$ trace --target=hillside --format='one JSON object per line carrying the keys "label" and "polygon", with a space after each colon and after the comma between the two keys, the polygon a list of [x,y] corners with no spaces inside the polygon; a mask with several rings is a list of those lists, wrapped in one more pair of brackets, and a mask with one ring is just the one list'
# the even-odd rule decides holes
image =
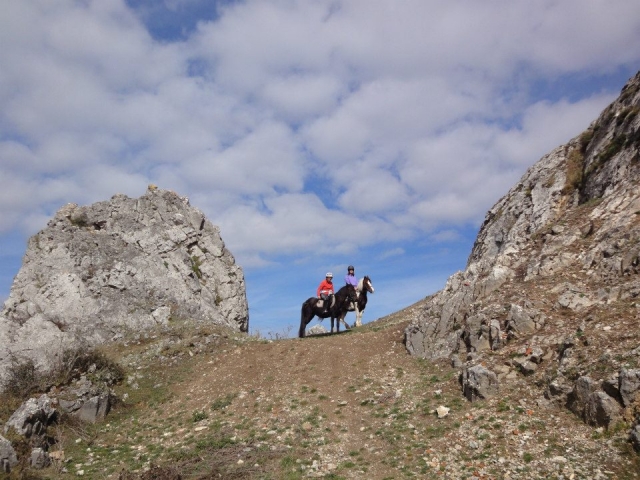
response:
{"label": "hillside", "polygon": [[[456,370],[447,362],[429,362],[408,355],[403,344],[403,330],[423,306],[422,302],[402,311],[343,334],[274,341],[260,340],[196,325],[172,325],[172,331],[160,331],[110,347],[105,353],[120,360],[129,372],[127,381],[115,389],[122,400],[104,423],[82,425],[67,419],[54,429],[59,442],[51,447],[51,452],[63,451],[65,460],[27,478],[110,478],[114,479],[241,478],[251,479],[342,478],[621,478],[637,478],[640,465],[627,440],[626,432],[615,429],[606,430],[590,428],[565,408],[537,404],[538,395],[529,377],[517,376],[503,386],[498,397],[470,404],[462,395]],[[441,419],[436,411],[441,405],[451,410]]]}

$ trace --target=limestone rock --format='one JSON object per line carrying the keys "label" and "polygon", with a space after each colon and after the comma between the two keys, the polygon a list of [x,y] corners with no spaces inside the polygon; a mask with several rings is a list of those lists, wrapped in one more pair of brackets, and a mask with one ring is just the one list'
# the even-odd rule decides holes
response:
{"label": "limestone rock", "polygon": [[438,418],[442,418],[446,417],[449,413],[450,409],[447,407],[441,405],[436,408],[436,411]]}
{"label": "limestone rock", "polygon": [[637,452],[640,452],[640,424],[634,426],[630,433],[629,438],[634,448]]}
{"label": "limestone rock", "polygon": [[223,243],[218,229],[185,199],[170,191],[150,189],[138,199],[122,195],[88,206],[69,204],[61,208],[45,229],[30,238],[20,271],[15,278],[0,320],[0,377],[4,376],[11,355],[21,359],[29,355],[42,370],[51,369],[63,349],[84,344],[92,347],[127,332],[166,324],[171,320],[190,319],[223,325],[244,332],[248,331],[248,310],[243,272]]}
{"label": "limestone rock", "polygon": [[[640,294],[640,284],[634,277],[640,272],[640,224],[636,221],[640,205],[640,71],[623,89],[620,95],[586,131],[550,152],[529,168],[517,184],[489,210],[481,227],[464,270],[451,276],[442,290],[424,300],[422,311],[405,330],[405,345],[410,354],[431,359],[447,358],[462,347],[475,351],[494,347],[489,320],[505,325],[511,341],[536,334],[545,328],[550,320],[540,307],[551,308],[567,316],[587,311],[595,306],[627,299],[634,301]],[[545,282],[545,289],[538,293],[542,300],[530,296],[535,285]],[[511,304],[510,310],[500,312],[499,307]],[[605,297],[600,291],[606,286]],[[560,289],[548,288],[556,284]]]}
{"label": "limestone rock", "polygon": [[619,375],[616,374],[610,378],[603,380],[601,386],[602,390],[608,395],[623,404],[622,398],[620,394],[620,382]]}
{"label": "limestone rock", "polygon": [[620,407],[618,403],[604,392],[600,391],[591,394],[588,399],[584,414],[586,423],[595,426],[603,426],[607,428],[614,424],[620,417]]}
{"label": "limestone rock", "polygon": [[573,389],[572,385],[568,383],[564,377],[558,377],[548,384],[547,388],[545,389],[544,396],[547,399],[552,401],[558,405],[564,406],[567,402],[567,400]]}
{"label": "limestone rock", "polygon": [[317,324],[307,330],[307,335],[320,335],[328,333],[328,330],[321,324]]}
{"label": "limestone rock", "polygon": [[17,465],[18,461],[16,453],[10,441],[6,439],[0,435],[0,472],[6,473],[10,473],[11,469]]}
{"label": "limestone rock", "polygon": [[519,336],[532,333],[544,326],[545,316],[537,310],[533,308],[529,308],[518,305],[511,305],[507,319],[507,330],[510,335]]}
{"label": "limestone rock", "polygon": [[480,399],[485,399],[497,395],[499,391],[499,382],[496,374],[480,365],[477,365],[472,367],[463,369],[460,380],[464,396],[470,401],[474,401]]}
{"label": "limestone rock", "polygon": [[619,374],[619,386],[618,390],[624,406],[626,407],[632,404],[640,391],[640,369],[622,369]]}
{"label": "limestone rock", "polygon": [[31,455],[29,459],[29,464],[31,468],[38,469],[43,469],[47,467],[51,464],[51,459],[46,451],[41,448],[37,447],[32,450]]}
{"label": "limestone rock", "polygon": [[81,420],[86,422],[95,423],[104,419],[109,412],[111,408],[113,397],[109,389],[105,387],[98,387],[92,384],[86,377],[82,376],[74,385],[64,389],[60,392],[58,400],[61,410],[67,413],[74,415]]}
{"label": "limestone rock", "polygon": [[599,390],[599,386],[597,382],[586,376],[582,376],[576,380],[574,387],[571,393],[569,394],[567,402],[567,407],[574,413],[584,419],[585,412],[590,396],[594,393]]}
{"label": "limestone rock", "polygon": [[513,359],[514,366],[523,374],[526,376],[534,374],[538,368],[536,363],[533,362],[527,358],[523,357],[517,357]]}
{"label": "limestone rock", "polygon": [[24,402],[11,416],[7,421],[4,427],[5,434],[12,428],[19,434],[27,438],[36,437],[43,435],[48,427],[57,417],[57,410],[52,406],[52,402],[48,395],[44,394],[38,398],[31,398]]}

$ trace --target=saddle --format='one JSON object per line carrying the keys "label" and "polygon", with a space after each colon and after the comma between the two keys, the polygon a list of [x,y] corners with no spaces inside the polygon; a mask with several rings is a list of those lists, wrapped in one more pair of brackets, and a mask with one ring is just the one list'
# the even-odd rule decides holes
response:
{"label": "saddle", "polygon": [[[335,297],[334,295],[330,295],[327,300],[331,303],[329,305],[330,307],[334,305],[335,303]],[[320,299],[317,299],[316,306],[319,308],[323,308],[324,306],[324,300]]]}

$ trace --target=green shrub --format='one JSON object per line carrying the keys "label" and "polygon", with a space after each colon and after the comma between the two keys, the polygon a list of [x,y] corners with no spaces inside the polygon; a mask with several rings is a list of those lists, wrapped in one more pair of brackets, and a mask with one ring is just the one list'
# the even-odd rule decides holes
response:
{"label": "green shrub", "polygon": [[566,174],[566,178],[564,190],[564,193],[570,193],[577,189],[579,189],[583,180],[584,156],[582,152],[577,149],[573,149],[569,154],[567,158]]}
{"label": "green shrub", "polygon": [[622,134],[612,139],[603,152],[599,155],[598,159],[600,163],[605,163],[618,153],[624,147],[627,140],[626,135]]}
{"label": "green shrub", "polygon": [[585,153],[589,144],[590,143],[592,139],[594,134],[594,130],[589,129],[582,133],[579,139],[580,149],[581,153]]}
{"label": "green shrub", "polygon": [[38,371],[32,359],[28,359],[21,361],[13,358],[11,364],[8,369],[6,378],[2,386],[3,391],[9,395],[19,398],[26,398],[41,388],[42,375]]}
{"label": "green shrub", "polygon": [[28,358],[21,360],[13,359],[8,369],[6,378],[2,385],[2,389],[7,395],[21,399],[26,399],[34,393],[45,391],[52,385],[66,385],[85,374],[93,383],[105,383],[111,386],[120,382],[125,378],[125,370],[118,364],[96,350],[88,350],[80,348],[64,350],[58,364],[50,371],[45,372],[38,370],[33,360]]}
{"label": "green shrub", "polygon": [[217,410],[221,410],[232,404],[231,403],[236,396],[236,394],[227,394],[226,396],[219,398],[218,398],[212,403],[211,408],[211,409],[215,411]]}
{"label": "green shrub", "polygon": [[125,378],[125,372],[124,368],[97,350],[86,350],[79,348],[64,351],[62,358],[61,367],[58,372],[58,379],[59,383],[65,384],[87,373],[90,380],[111,385],[120,383]]}
{"label": "green shrub", "polygon": [[193,424],[199,422],[208,418],[208,414],[206,412],[202,411],[194,411],[192,417]]}

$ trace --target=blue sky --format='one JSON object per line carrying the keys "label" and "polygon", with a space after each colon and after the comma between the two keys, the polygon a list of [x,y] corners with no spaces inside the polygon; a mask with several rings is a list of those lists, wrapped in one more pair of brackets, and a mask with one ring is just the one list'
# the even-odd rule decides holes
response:
{"label": "blue sky", "polygon": [[246,274],[251,329],[262,333],[296,331],[301,303],[312,294],[328,269],[340,280],[351,262],[358,276],[370,275],[376,288],[363,319],[369,321],[402,308],[442,288],[448,276],[463,267],[486,211],[544,154],[581,132],[620,91],[625,82],[640,69],[640,3],[635,0],[542,0],[534,2],[451,0],[316,0],[312,1],[94,0],[11,0],[4,5],[0,21],[0,268],[0,302],[7,297],[30,235],[43,228],[58,208],[67,203],[89,204],[122,192],[134,198],[143,194],[149,182],[185,195],[221,229],[223,239]]}

